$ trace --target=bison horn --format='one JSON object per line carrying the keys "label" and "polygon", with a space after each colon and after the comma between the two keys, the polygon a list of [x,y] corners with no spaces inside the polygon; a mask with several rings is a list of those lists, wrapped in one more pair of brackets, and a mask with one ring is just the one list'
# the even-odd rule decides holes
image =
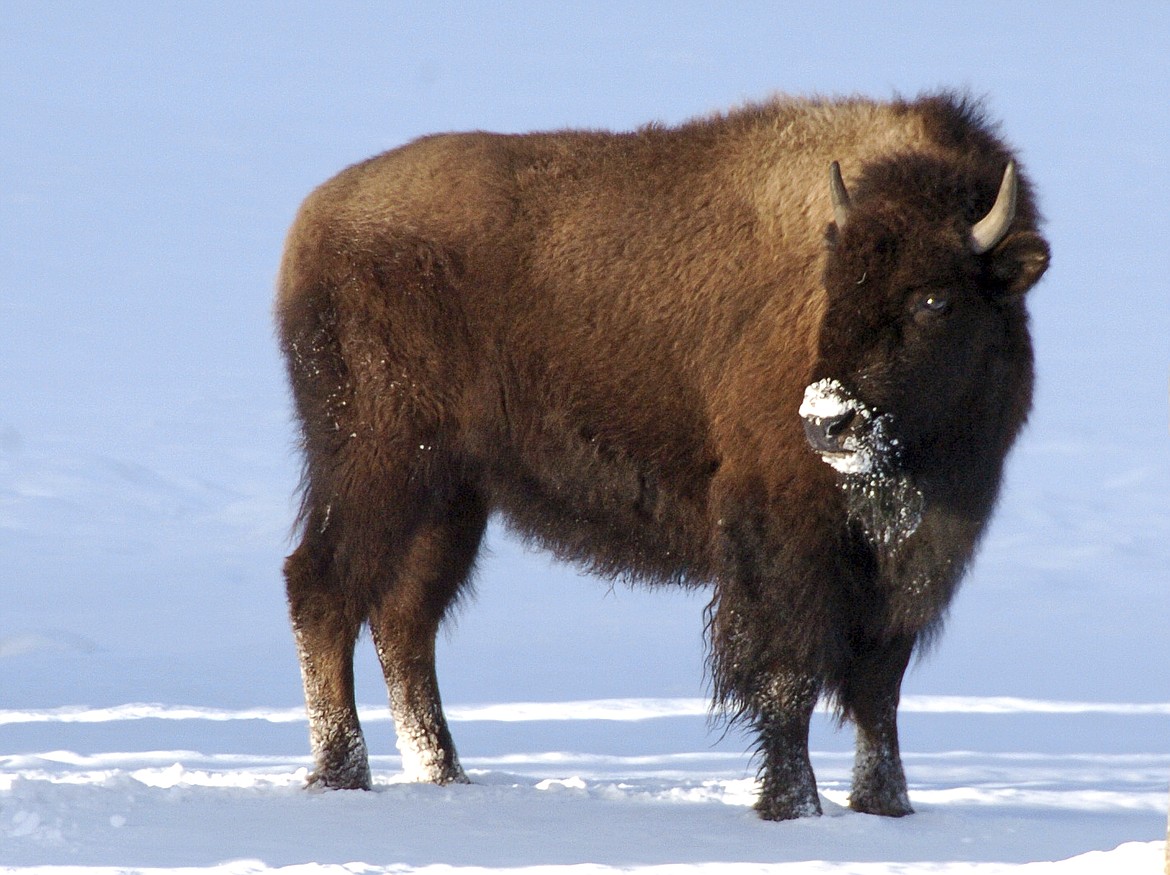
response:
{"label": "bison horn", "polygon": [[851,206],[850,199],[842,178],[839,162],[833,161],[830,166],[830,192],[835,222],[839,231],[843,229]]}
{"label": "bison horn", "polygon": [[974,253],[980,255],[989,251],[1003,238],[1014,218],[1016,209],[1017,177],[1015,162],[1010,160],[1005,169],[996,200],[990,211],[972,227],[970,234],[970,246]]}

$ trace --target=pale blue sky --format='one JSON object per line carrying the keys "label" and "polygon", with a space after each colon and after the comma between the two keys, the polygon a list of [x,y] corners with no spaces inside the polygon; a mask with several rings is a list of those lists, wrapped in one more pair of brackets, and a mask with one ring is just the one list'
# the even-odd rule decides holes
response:
{"label": "pale blue sky", "polygon": [[[929,691],[1045,693],[1043,680],[1013,670],[1028,647],[995,612],[1006,596],[1024,623],[1048,619],[1069,627],[1070,653],[1051,656],[1046,666],[1065,667],[1092,643],[1084,605],[1099,603],[1120,642],[1091,662],[1168,675],[1149,647],[1170,606],[1150,599],[1154,573],[1168,558],[1158,530],[1140,531],[1167,494],[1166,383],[1170,351],[1170,3],[328,3],[84,3],[5,0],[0,12],[0,507],[0,595],[13,629],[55,628],[89,637],[118,656],[166,642],[196,652],[183,628],[215,629],[215,643],[262,650],[260,671],[289,681],[274,698],[297,693],[277,575],[296,470],[283,386],[269,322],[271,288],[283,234],[301,197],[342,166],[432,130],[479,128],[514,131],[569,126],[628,128],[650,120],[672,122],[776,91],[908,95],[945,85],[984,94],[1036,181],[1054,252],[1054,267],[1032,298],[1041,384],[1036,415],[1014,464],[1004,510],[937,655],[911,680]],[[619,592],[597,608],[606,586],[571,584],[535,608],[534,647],[567,648],[565,629],[586,624],[573,664],[584,665],[621,639],[630,616],[652,611],[660,630],[644,648],[643,694],[699,689],[699,601]],[[503,561],[484,572],[482,607],[470,610],[457,632],[468,663],[487,665],[503,646],[490,623],[528,609],[534,596],[510,583]],[[1078,571],[1020,570],[1011,538],[1021,527],[1029,533],[1103,545]],[[1056,672],[1060,695],[1101,695],[1111,681],[1087,668]],[[493,682],[502,695],[547,695],[560,681],[534,664],[530,685],[509,691],[502,670]],[[1111,499],[1109,488],[1141,462],[1154,467],[1135,500]],[[590,691],[637,692],[637,674],[614,665]],[[1070,527],[1028,517],[1032,497],[1069,506]],[[1140,587],[1111,614],[1107,607],[1123,586]],[[523,574],[573,575],[532,565]]]}

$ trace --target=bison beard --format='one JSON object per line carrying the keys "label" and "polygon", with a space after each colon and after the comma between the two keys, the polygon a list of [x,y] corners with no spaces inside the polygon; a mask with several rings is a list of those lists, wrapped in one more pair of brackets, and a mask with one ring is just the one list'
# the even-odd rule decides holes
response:
{"label": "bison beard", "polygon": [[[824,379],[807,387],[799,413],[806,423],[806,431],[814,450],[821,450],[823,460],[843,475],[840,484],[846,496],[846,508],[849,519],[860,525],[875,548],[886,551],[893,550],[915,532],[922,520],[924,496],[913,484],[902,466],[899,441],[893,434],[895,428],[888,415],[876,415],[856,399],[850,397],[836,380]],[[826,441],[818,435],[827,421],[846,422],[853,426],[837,447],[825,447]],[[864,427],[858,430],[857,421]]]}
{"label": "bison beard", "polygon": [[1005,457],[1031,406],[1032,368],[1024,294],[1042,276],[1049,258],[1029,186],[976,105],[950,94],[904,102],[777,100],[670,128],[651,126],[633,133],[455,134],[425,138],[345,170],[306,199],[289,234],[280,273],[276,311],[305,460],[299,545],[284,563],[289,607],[299,651],[316,766],[308,783],[317,788],[369,788],[371,774],[354,700],[353,655],[360,628],[368,624],[385,677],[405,768],[414,780],[466,782],[442,709],[434,660],[435,634],[468,583],[488,518],[499,513],[521,536],[600,574],[662,585],[711,586],[709,664],[719,710],[754,728],[758,739],[761,817],[783,819],[820,813],[807,746],[810,713],[826,697],[858,730],[851,807],[894,817],[911,811],[899,754],[896,715],[902,675],[916,646],[937,629],[991,513]]}

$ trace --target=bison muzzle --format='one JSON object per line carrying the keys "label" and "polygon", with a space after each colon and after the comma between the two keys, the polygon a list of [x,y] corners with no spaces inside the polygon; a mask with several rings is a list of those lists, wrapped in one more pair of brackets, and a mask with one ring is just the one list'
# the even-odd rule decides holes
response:
{"label": "bison muzzle", "polygon": [[354,166],[317,189],[303,205],[287,238],[275,310],[301,432],[305,464],[299,545],[285,563],[288,601],[301,661],[318,788],[369,788],[370,768],[354,702],[353,655],[360,629],[368,624],[384,673],[405,770],[415,779],[441,783],[466,781],[442,710],[434,662],[435,632],[468,583],[488,518],[498,513],[523,537],[599,574],[654,584],[709,588],[709,667],[717,709],[754,730],[758,743],[761,817],[781,820],[820,812],[807,746],[810,715],[822,698],[857,727],[851,807],[895,817],[911,812],[895,723],[902,677],[915,647],[935,633],[992,512],[1006,456],[1030,408],[1033,375],[1024,296],[1046,270],[1048,257],[1028,179],[975,103],[946,93],[906,101],[776,99],[674,127],[650,126],[628,134],[576,131],[514,136],[473,133],[427,137]]}

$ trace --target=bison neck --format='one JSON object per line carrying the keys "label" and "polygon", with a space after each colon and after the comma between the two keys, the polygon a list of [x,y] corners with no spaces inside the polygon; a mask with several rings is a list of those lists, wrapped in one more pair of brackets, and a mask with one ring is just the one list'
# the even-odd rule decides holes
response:
{"label": "bison neck", "polygon": [[844,486],[851,523],[873,556],[873,583],[881,594],[882,636],[906,634],[929,637],[937,629],[977,548],[997,496],[1002,466],[998,461],[966,459],[949,466],[937,466],[930,476],[917,477],[904,473],[889,477],[883,484],[857,482]]}

